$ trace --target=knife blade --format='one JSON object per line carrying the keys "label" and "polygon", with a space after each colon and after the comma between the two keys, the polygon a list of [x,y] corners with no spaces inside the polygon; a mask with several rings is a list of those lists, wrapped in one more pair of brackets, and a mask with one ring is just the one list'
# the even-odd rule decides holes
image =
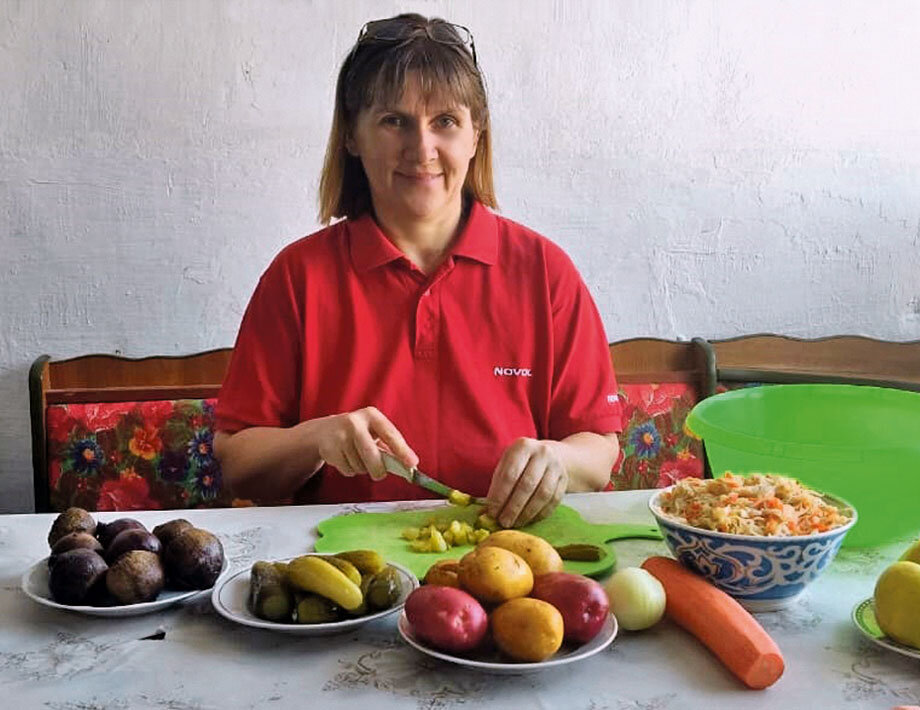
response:
{"label": "knife blade", "polygon": [[[421,487],[442,497],[449,498],[454,489],[421,472],[417,467],[408,468],[394,456],[388,452],[381,450],[381,454],[386,470],[390,473],[398,476],[412,484]],[[479,504],[485,504],[488,499],[470,496],[470,501]]]}

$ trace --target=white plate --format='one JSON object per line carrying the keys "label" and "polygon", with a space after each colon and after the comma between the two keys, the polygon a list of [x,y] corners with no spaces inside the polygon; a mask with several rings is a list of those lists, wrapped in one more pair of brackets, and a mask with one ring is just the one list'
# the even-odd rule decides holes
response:
{"label": "white plate", "polygon": [[[21,580],[21,587],[24,593],[37,603],[52,608],[94,616],[109,617],[125,617],[146,614],[171,606],[208,590],[163,590],[155,601],[127,605],[107,606],[67,605],[56,602],[51,596],[49,588],[49,576],[48,557],[36,563],[23,574]],[[221,573],[226,569],[227,563],[225,557]]]}
{"label": "white plate", "polygon": [[[218,581],[211,595],[212,603],[216,611],[227,619],[246,626],[292,634],[311,636],[321,636],[346,632],[370,622],[401,610],[409,594],[419,586],[418,578],[406,568],[396,563],[387,562],[399,572],[401,589],[397,603],[391,608],[370,614],[335,622],[312,624],[281,623],[266,621],[254,615],[248,607],[251,569],[244,570]],[[324,553],[308,553],[323,556]]]}
{"label": "white plate", "polygon": [[874,601],[871,597],[858,603],[854,608],[851,615],[852,620],[862,634],[874,643],[897,653],[920,660],[920,650],[902,644],[886,636],[878,626],[874,610]]}
{"label": "white plate", "polygon": [[[545,661],[533,663],[523,663],[458,656],[435,650],[425,645],[415,635],[404,611],[398,619],[398,629],[403,639],[420,652],[439,659],[487,673],[509,675],[533,673],[575,662],[599,653],[612,643],[618,632],[618,625],[614,614],[609,614],[606,623],[592,640],[571,650],[567,650],[565,645],[553,656]],[[499,658],[497,650],[493,658]]]}

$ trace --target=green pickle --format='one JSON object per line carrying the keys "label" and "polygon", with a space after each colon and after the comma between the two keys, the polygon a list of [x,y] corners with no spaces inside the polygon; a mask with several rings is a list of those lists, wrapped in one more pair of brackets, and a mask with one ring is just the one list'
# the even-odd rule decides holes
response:
{"label": "green pickle", "polygon": [[478,517],[476,522],[476,526],[481,529],[487,530],[491,532],[497,531],[500,527],[496,520],[487,514],[482,512]]}
{"label": "green pickle", "polygon": [[607,553],[605,548],[597,545],[585,543],[574,543],[554,548],[563,560],[596,562],[604,558]]}
{"label": "green pickle", "polygon": [[294,605],[294,597],[286,582],[284,575],[271,562],[257,561],[251,569],[249,603],[252,613],[262,619],[275,622],[284,622],[290,619]]}
{"label": "green pickle", "polygon": [[363,575],[368,573],[372,574],[376,574],[385,569],[386,565],[385,561],[379,553],[373,550],[352,550],[335,554],[338,559],[343,559],[349,562]]}
{"label": "green pickle", "polygon": [[365,599],[370,608],[376,610],[382,610],[390,608],[400,599],[401,590],[400,577],[396,569],[388,565],[384,570],[373,576],[367,588]]}
{"label": "green pickle", "polygon": [[322,556],[322,558],[337,568],[351,581],[360,587],[361,581],[361,574],[354,564],[343,558],[336,555],[337,556]]}
{"label": "green pickle", "polygon": [[300,624],[306,624],[327,623],[337,621],[341,615],[341,610],[333,601],[316,594],[308,593],[299,595],[293,618],[294,622]]}

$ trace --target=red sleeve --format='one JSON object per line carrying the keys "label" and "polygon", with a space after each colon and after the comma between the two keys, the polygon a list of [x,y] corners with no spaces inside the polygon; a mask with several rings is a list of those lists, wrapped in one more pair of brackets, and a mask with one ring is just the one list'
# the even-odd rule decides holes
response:
{"label": "red sleeve", "polygon": [[550,438],[559,440],[577,432],[588,431],[603,434],[622,431],[621,407],[617,393],[618,389],[602,322],[594,302],[586,286],[569,258],[557,248],[557,277],[551,287],[553,306],[553,338],[554,368],[549,422]]}
{"label": "red sleeve", "polygon": [[228,370],[219,393],[216,411],[216,429],[232,433],[254,426],[287,427],[299,423],[302,362],[302,309],[299,297],[305,290],[296,287],[289,263],[283,251],[263,274],[244,314]]}

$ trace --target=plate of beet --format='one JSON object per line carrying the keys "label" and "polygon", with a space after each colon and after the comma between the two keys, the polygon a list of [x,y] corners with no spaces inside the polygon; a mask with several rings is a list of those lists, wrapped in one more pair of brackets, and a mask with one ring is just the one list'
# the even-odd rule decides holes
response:
{"label": "plate of beet", "polygon": [[50,555],[34,564],[22,574],[21,587],[24,593],[39,605],[96,616],[112,617],[140,615],[163,609],[211,589],[227,564],[221,543],[213,533],[196,527],[185,519],[174,519],[157,526],[151,532],[139,521],[129,518],[121,518],[107,522],[97,522],[85,509],[71,508],[56,517],[48,536]]}

